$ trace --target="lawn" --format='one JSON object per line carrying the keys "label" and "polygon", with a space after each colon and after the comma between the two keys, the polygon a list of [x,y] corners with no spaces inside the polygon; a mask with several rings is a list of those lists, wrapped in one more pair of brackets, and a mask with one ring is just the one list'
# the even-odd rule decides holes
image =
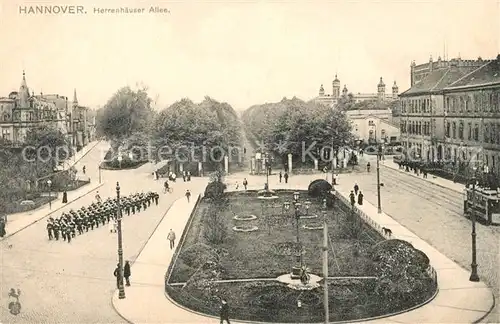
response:
{"label": "lawn", "polygon": [[[178,303],[196,311],[217,316],[221,296],[229,301],[231,319],[273,322],[288,322],[303,323],[320,322],[324,319],[323,286],[307,291],[295,290],[280,282],[263,278],[273,279],[282,274],[290,273],[296,261],[297,236],[293,206],[288,211],[283,208],[283,202],[293,200],[293,191],[278,191],[279,198],[270,203],[262,203],[255,192],[239,192],[227,193],[228,204],[213,205],[206,199],[201,200],[184,235],[184,242],[175,262],[167,273],[165,289],[169,296]],[[384,239],[381,235],[366,224],[339,200],[326,210],[329,233],[329,308],[331,321],[359,320],[403,311],[432,299],[437,289],[436,282],[426,273],[429,263],[428,258],[405,241]],[[321,200],[309,198],[306,191],[300,191],[299,202],[311,201],[310,210],[301,210],[300,230],[299,234],[303,249],[303,261],[313,274],[322,275],[322,255],[323,231],[319,229],[306,230],[303,226],[318,227],[322,222],[323,209]],[[216,244],[208,239],[214,228],[218,229],[218,234],[226,232],[221,243]],[[233,226],[258,227],[256,232],[240,232],[233,230]],[[244,282],[228,282],[227,279],[256,279]],[[253,218],[252,214],[258,218],[250,220],[234,220],[235,215],[239,218]],[[214,223],[223,224],[223,227],[214,227]],[[318,218],[306,218],[316,214]],[[299,299],[302,307],[297,307]]]}
{"label": "lawn", "polygon": [[[297,237],[293,207],[287,212],[283,212],[283,202],[293,200],[293,191],[278,192],[279,198],[273,203],[265,203],[264,207],[255,192],[239,192],[229,193],[229,208],[220,213],[228,227],[227,236],[223,243],[213,247],[222,248],[226,251],[219,261],[225,270],[222,279],[263,278],[274,278],[282,274],[290,272],[296,261],[295,255],[288,247],[294,247]],[[348,216],[345,209],[338,205],[327,210],[327,219],[329,231],[329,276],[375,276],[372,264],[366,254],[369,247],[383,240],[380,234],[365,224],[359,239],[350,237],[344,225]],[[170,282],[186,282],[198,269],[192,266],[192,258],[198,258],[200,251],[196,248],[201,245],[211,245],[203,235],[204,225],[203,213],[209,208],[209,201],[202,200],[194,216],[177,261],[177,265],[173,270]],[[319,216],[314,219],[300,219],[299,233],[304,252],[303,263],[315,274],[322,274],[322,255],[323,231],[303,229],[303,225],[320,225],[323,213],[322,204],[314,199],[310,199],[311,205],[308,214]],[[238,225],[250,225],[257,226],[258,230],[254,232],[236,232],[232,228]],[[249,221],[233,220],[234,215],[244,216],[255,215],[257,219]],[[302,191],[299,200],[303,202],[308,199],[307,192]],[[193,249],[198,250],[193,257]],[[305,215],[304,209],[300,212]]]}

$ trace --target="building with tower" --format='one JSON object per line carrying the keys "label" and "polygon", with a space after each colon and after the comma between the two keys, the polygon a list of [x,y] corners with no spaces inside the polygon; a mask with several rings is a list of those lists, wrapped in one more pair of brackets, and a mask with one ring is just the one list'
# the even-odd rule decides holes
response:
{"label": "building with tower", "polygon": [[0,97],[0,128],[2,141],[4,145],[18,146],[22,145],[25,141],[28,130],[32,128],[47,124],[53,125],[62,132],[75,147],[86,145],[85,139],[86,127],[85,119],[87,107],[79,106],[76,100],[76,89],[74,99],[72,103],[68,102],[68,97],[63,96],[56,94],[49,94],[45,95],[41,92],[39,95],[35,95],[34,91],[30,92],[27,84],[25,72],[23,71],[22,81],[18,91],[13,91],[6,97]]}
{"label": "building with tower", "polygon": [[[392,94],[389,96],[386,95],[386,86],[384,82],[381,76],[379,82],[377,85],[377,93],[352,93],[352,100],[356,103],[367,101],[372,101],[389,102],[398,100],[399,89],[395,80],[392,89]],[[319,91],[318,96],[313,99],[316,102],[328,105],[332,107],[336,106],[341,98],[344,97],[346,98],[350,93],[346,84],[341,91],[341,84],[339,79],[337,75],[335,75],[335,78],[332,82],[332,94],[326,94],[323,85],[321,85]]]}

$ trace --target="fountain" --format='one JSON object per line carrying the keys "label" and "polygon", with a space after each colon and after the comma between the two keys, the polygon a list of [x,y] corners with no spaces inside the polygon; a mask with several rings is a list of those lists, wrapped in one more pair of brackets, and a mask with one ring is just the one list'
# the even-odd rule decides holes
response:
{"label": "fountain", "polygon": [[279,196],[272,190],[266,189],[258,192],[258,199],[267,200],[274,200],[279,198]]}

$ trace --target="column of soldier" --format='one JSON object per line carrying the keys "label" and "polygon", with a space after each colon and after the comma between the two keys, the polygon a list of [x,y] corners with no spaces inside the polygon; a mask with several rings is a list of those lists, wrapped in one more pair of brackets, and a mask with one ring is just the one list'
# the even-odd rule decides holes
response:
{"label": "column of soldier", "polygon": [[[71,210],[67,213],[63,213],[60,217],[56,218],[50,217],[46,226],[49,240],[62,238],[70,244],[72,238],[99,227],[116,220],[117,212],[117,198],[109,198],[103,202],[100,201],[92,203],[89,207],[81,207],[78,211]],[[158,206],[159,194],[156,192],[149,192],[147,193],[137,193],[124,197],[120,197],[120,203],[123,214],[124,211],[127,215],[134,214],[142,209],[146,210],[153,202]]]}

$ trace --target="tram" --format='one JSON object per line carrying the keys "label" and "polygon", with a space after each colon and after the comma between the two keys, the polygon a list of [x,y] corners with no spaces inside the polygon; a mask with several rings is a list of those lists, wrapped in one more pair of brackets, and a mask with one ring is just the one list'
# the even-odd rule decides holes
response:
{"label": "tram", "polygon": [[464,216],[469,216],[473,210],[475,213],[476,219],[481,218],[487,225],[496,224],[500,224],[500,192],[496,190],[492,190],[479,187],[473,188],[470,186],[464,189]]}

